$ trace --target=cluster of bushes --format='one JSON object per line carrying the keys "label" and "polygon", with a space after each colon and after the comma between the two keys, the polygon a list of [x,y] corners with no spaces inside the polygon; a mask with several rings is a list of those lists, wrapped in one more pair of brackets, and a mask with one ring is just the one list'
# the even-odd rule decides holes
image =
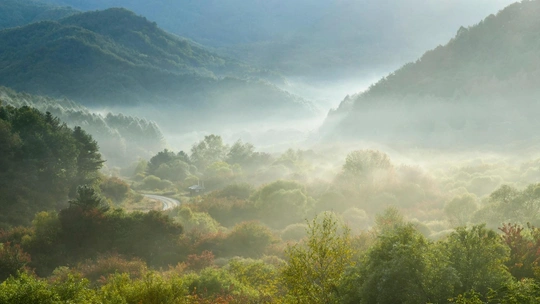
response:
{"label": "cluster of bushes", "polygon": [[[254,253],[255,259],[245,258],[216,259],[211,251],[205,250],[198,254],[191,254],[182,262],[168,269],[150,270],[144,261],[115,254],[101,255],[92,260],[87,260],[73,267],[59,267],[46,278],[39,278],[23,265],[26,258],[19,247],[6,243],[0,248],[0,270],[6,269],[6,255],[20,256],[20,265],[11,267],[19,271],[4,277],[0,287],[0,303],[63,303],[67,302],[88,303],[114,302],[129,303],[536,303],[540,298],[540,278],[537,264],[540,250],[540,228],[510,224],[502,226],[498,232],[481,225],[460,227],[439,241],[431,241],[394,209],[388,209],[377,217],[377,223],[368,233],[353,235],[348,227],[339,222],[334,214],[326,213],[307,223],[304,238],[299,242],[290,243],[282,249],[283,259]],[[254,229],[248,223],[236,231]],[[234,237],[229,237],[227,242],[235,243]]]}
{"label": "cluster of bushes", "polygon": [[[208,194],[185,201],[185,206],[204,222],[211,226],[209,231],[219,230],[221,226],[229,228],[244,221],[258,220],[273,229],[282,230],[290,225],[303,224],[305,218],[311,218],[324,211],[335,211],[356,233],[373,225],[375,215],[389,206],[396,206],[410,218],[416,220],[426,235],[436,238],[456,226],[470,224],[487,223],[491,229],[503,222],[535,223],[540,220],[535,208],[537,194],[531,185],[522,195],[516,195],[510,207],[500,207],[495,194],[489,195],[498,189],[518,193],[527,181],[534,180],[533,170],[538,166],[536,162],[527,162],[518,167],[497,160],[454,163],[452,167],[430,172],[420,167],[394,164],[386,153],[374,150],[357,150],[348,154],[341,168],[322,160],[321,155],[311,151],[289,150],[278,156],[265,155],[266,162],[250,168],[245,159],[259,159],[264,154],[247,153],[253,149],[241,150],[241,146],[252,146],[248,144],[236,143],[231,149],[224,145],[220,137],[211,135],[193,147],[191,155],[183,152],[175,153],[166,150],[157,154],[148,162],[139,162],[136,169],[140,182],[134,185],[140,189],[148,190],[155,189],[184,191],[190,186],[202,180],[208,190],[214,190]],[[285,171],[275,175],[265,175],[269,171],[280,166],[287,167]],[[224,168],[219,182],[211,177],[217,167]],[[170,214],[186,225],[192,225],[174,214]],[[212,221],[201,219],[210,216],[217,224]],[[230,167],[240,168],[234,170],[224,170]],[[233,150],[243,152],[232,155]],[[324,172],[324,178],[316,173]]]}
{"label": "cluster of bushes", "polygon": [[[204,182],[205,187],[209,190],[219,189],[231,183],[247,180],[253,177],[265,179],[264,173],[260,172],[274,161],[270,154],[257,152],[253,145],[239,141],[231,146],[225,144],[220,136],[214,135],[208,135],[201,141],[193,145],[190,155],[182,151],[175,153],[166,149],[158,153],[147,162],[137,163],[134,167],[134,179],[138,181],[137,187],[143,190],[160,190],[171,189],[182,190],[199,182]],[[265,181],[269,181],[273,178],[269,176]]]}
{"label": "cluster of bushes", "polygon": [[[71,129],[52,116],[29,108],[0,107],[0,138],[5,144],[0,147],[0,184],[3,188],[0,198],[0,225],[0,301],[10,303],[34,301],[46,303],[73,302],[176,303],[263,303],[285,301],[301,303],[461,303],[536,302],[539,294],[540,230],[534,226],[540,223],[540,184],[524,186],[525,176],[535,177],[539,162],[534,161],[515,167],[505,164],[474,164],[429,174],[417,167],[395,165],[385,153],[373,150],[357,150],[348,154],[342,166],[328,179],[308,178],[310,174],[321,169],[316,152],[289,150],[278,156],[255,152],[253,146],[239,142],[228,148],[219,136],[211,135],[192,147],[191,154],[162,151],[148,162],[142,161],[135,166],[139,189],[151,189],[183,187],[202,178],[212,192],[186,200],[182,205],[167,211],[131,212],[116,208],[124,202],[137,199],[126,182],[116,177],[104,177],[97,172],[103,163],[95,140],[80,128]],[[38,181],[32,189],[23,183],[24,179]],[[279,174],[267,174],[273,168],[287,168]],[[12,217],[20,210],[24,218]]]}
{"label": "cluster of bushes", "polygon": [[144,261],[149,265],[158,267],[176,263],[181,258],[183,250],[179,237],[183,230],[181,225],[174,223],[172,219],[159,212],[152,211],[145,213],[137,212],[127,213],[120,209],[110,209],[109,205],[99,197],[93,189],[88,187],[80,187],[77,198],[69,202],[70,206],[58,212],[41,212],[36,215],[30,227],[17,227],[0,232],[0,243],[7,244],[6,250],[10,248],[16,251],[20,249],[31,256],[31,260],[25,265],[34,269],[37,274],[45,276],[50,275],[55,268],[62,266],[76,265],[86,260],[95,258],[101,254],[112,252],[138,258]]}

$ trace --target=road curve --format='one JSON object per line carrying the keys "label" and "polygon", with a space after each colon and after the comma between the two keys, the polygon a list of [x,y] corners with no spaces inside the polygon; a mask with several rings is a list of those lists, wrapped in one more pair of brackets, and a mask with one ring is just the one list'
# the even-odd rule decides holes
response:
{"label": "road curve", "polygon": [[144,194],[144,196],[152,200],[155,200],[160,202],[164,205],[163,206],[162,210],[169,210],[180,205],[180,202],[177,200],[170,198],[162,196],[156,195]]}

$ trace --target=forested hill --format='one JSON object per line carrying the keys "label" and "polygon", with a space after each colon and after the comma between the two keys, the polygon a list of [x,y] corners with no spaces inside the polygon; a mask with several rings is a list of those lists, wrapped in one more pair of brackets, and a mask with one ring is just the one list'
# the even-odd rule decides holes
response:
{"label": "forested hill", "polygon": [[136,0],[43,0],[51,3],[69,5],[82,10],[92,10],[113,7],[124,7],[150,18],[166,30],[209,46],[216,47],[219,51],[244,61],[278,70],[289,76],[300,76],[321,79],[344,78],[345,74],[364,78],[366,72],[390,71],[388,69],[420,55],[426,49],[449,39],[456,28],[463,24],[468,25],[514,1],[510,0],[442,0],[436,1],[414,0],[404,1],[400,0],[378,1],[278,0],[257,1],[235,0],[218,1],[214,0],[162,0],[158,1]]}
{"label": "forested hill", "polygon": [[70,7],[62,7],[32,0],[2,0],[0,3],[0,29],[8,28],[26,25],[34,22],[46,20],[57,20],[62,18],[80,12]]}
{"label": "forested hill", "polygon": [[411,138],[411,134],[418,130],[415,140],[434,140],[440,143],[451,139],[473,141],[479,136],[479,141],[502,140],[523,140],[529,138],[531,128],[538,125],[537,120],[532,114],[538,110],[540,94],[540,21],[540,1],[525,1],[508,6],[496,15],[491,15],[473,27],[460,29],[455,37],[446,45],[427,52],[416,62],[407,64],[370,87],[366,92],[345,99],[336,111],[331,111],[322,132],[350,139],[369,139],[375,136],[392,139],[399,137],[404,140]]}
{"label": "forested hill", "polygon": [[70,127],[82,126],[97,141],[109,167],[129,164],[141,158],[149,157],[154,153],[163,149],[165,144],[160,128],[154,122],[139,118],[120,114],[115,115],[110,113],[103,115],[93,113],[83,106],[73,101],[65,99],[57,99],[23,93],[19,93],[4,87],[0,87],[0,103],[5,106],[10,105],[19,108],[25,106],[37,109],[43,113],[49,112]]}
{"label": "forested hill", "polygon": [[313,114],[308,103],[269,84],[254,78],[264,73],[236,62],[217,56],[186,40],[167,33],[158,28],[156,24],[125,9],[109,9],[73,15],[55,22],[47,21],[30,24],[26,26],[0,31],[0,85],[36,94],[57,97],[65,96],[89,106],[137,106],[141,105],[159,107],[162,112],[165,106],[186,112],[205,113],[218,110],[237,114],[239,108],[258,119],[280,113],[285,116],[304,116]]}

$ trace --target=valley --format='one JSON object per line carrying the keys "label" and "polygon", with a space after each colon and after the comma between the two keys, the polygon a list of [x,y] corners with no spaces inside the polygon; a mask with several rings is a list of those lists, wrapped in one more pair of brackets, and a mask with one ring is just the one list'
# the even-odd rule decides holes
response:
{"label": "valley", "polygon": [[454,303],[458,304],[533,303],[540,302],[540,139],[537,115],[540,111],[540,0],[409,1],[332,1],[312,0],[226,1],[0,0],[0,299],[0,303],[191,303]]}

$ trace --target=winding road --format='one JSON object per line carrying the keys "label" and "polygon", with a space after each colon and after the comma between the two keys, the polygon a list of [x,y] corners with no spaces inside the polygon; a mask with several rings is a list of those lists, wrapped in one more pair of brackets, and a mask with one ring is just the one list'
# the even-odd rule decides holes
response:
{"label": "winding road", "polygon": [[180,205],[180,202],[177,200],[170,198],[162,196],[156,195],[144,194],[144,196],[150,199],[158,201],[162,203],[163,205],[162,211],[163,210],[169,210]]}

